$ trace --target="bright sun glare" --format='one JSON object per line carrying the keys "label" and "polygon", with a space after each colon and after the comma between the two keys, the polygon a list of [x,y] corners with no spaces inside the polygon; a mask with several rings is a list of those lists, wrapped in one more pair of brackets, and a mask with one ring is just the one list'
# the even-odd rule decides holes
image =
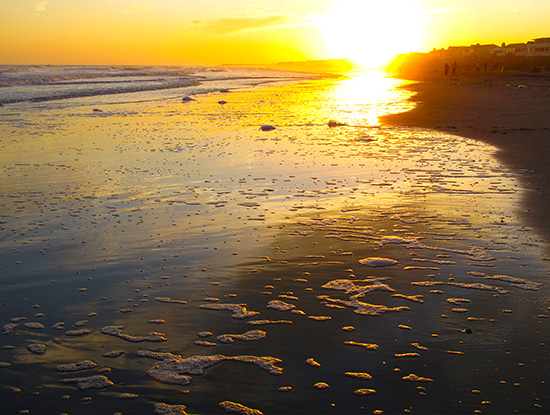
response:
{"label": "bright sun glare", "polygon": [[321,17],[320,25],[324,35],[327,49],[331,58],[347,58],[363,66],[371,68],[386,64],[399,53],[406,53],[418,49],[422,38],[422,18],[421,11],[414,0],[338,0],[333,9]]}

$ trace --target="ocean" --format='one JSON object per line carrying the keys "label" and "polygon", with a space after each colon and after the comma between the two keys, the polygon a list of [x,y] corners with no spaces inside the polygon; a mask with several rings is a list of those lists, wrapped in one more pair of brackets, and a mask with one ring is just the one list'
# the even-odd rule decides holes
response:
{"label": "ocean", "polygon": [[422,129],[385,126],[377,117],[413,108],[404,81],[373,72],[326,77],[302,73],[223,67],[5,67],[0,67],[0,304],[3,332],[0,356],[2,413],[223,413],[242,406],[265,413],[472,413],[543,413],[550,403],[546,391],[550,315],[548,242],[522,222],[520,211],[524,192],[517,173],[494,159],[495,148],[470,139]]}

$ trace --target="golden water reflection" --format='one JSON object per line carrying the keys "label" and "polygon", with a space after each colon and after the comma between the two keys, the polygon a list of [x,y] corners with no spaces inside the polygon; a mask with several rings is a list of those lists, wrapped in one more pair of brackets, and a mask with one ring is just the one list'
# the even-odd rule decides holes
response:
{"label": "golden water reflection", "polygon": [[343,106],[348,107],[349,116],[347,121],[353,125],[368,125],[372,126],[379,125],[378,117],[392,113],[402,112],[414,106],[406,100],[411,96],[411,93],[399,88],[411,82],[389,77],[385,72],[371,71],[367,71],[352,74],[346,79],[336,83],[333,90],[334,97],[340,101]]}

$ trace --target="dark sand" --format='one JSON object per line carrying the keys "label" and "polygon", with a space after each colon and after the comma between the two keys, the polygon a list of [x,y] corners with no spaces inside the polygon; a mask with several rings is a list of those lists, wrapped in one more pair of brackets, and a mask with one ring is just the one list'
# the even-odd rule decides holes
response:
{"label": "dark sand", "polygon": [[550,239],[550,218],[548,214],[550,203],[550,77],[543,74],[495,74],[476,74],[452,76],[435,75],[415,78],[420,82],[405,87],[417,93],[412,99],[419,105],[407,113],[389,115],[381,118],[382,122],[394,125],[418,127],[444,131],[469,138],[481,140],[495,146],[500,150],[495,155],[510,168],[521,173],[520,178],[527,191],[524,198],[524,205],[520,207],[523,219],[546,239]]}

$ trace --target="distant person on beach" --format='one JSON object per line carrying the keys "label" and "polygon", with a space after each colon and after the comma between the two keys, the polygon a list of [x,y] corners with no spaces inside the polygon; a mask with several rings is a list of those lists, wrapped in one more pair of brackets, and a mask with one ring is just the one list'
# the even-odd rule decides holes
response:
{"label": "distant person on beach", "polygon": [[476,63],[476,72],[478,72],[479,74],[480,68],[480,63],[478,60]]}
{"label": "distant person on beach", "polygon": [[444,67],[444,71],[446,76],[448,75],[449,69],[449,65],[447,62]]}
{"label": "distant person on beach", "polygon": [[455,75],[457,67],[457,63],[455,60],[452,65],[452,75]]}

